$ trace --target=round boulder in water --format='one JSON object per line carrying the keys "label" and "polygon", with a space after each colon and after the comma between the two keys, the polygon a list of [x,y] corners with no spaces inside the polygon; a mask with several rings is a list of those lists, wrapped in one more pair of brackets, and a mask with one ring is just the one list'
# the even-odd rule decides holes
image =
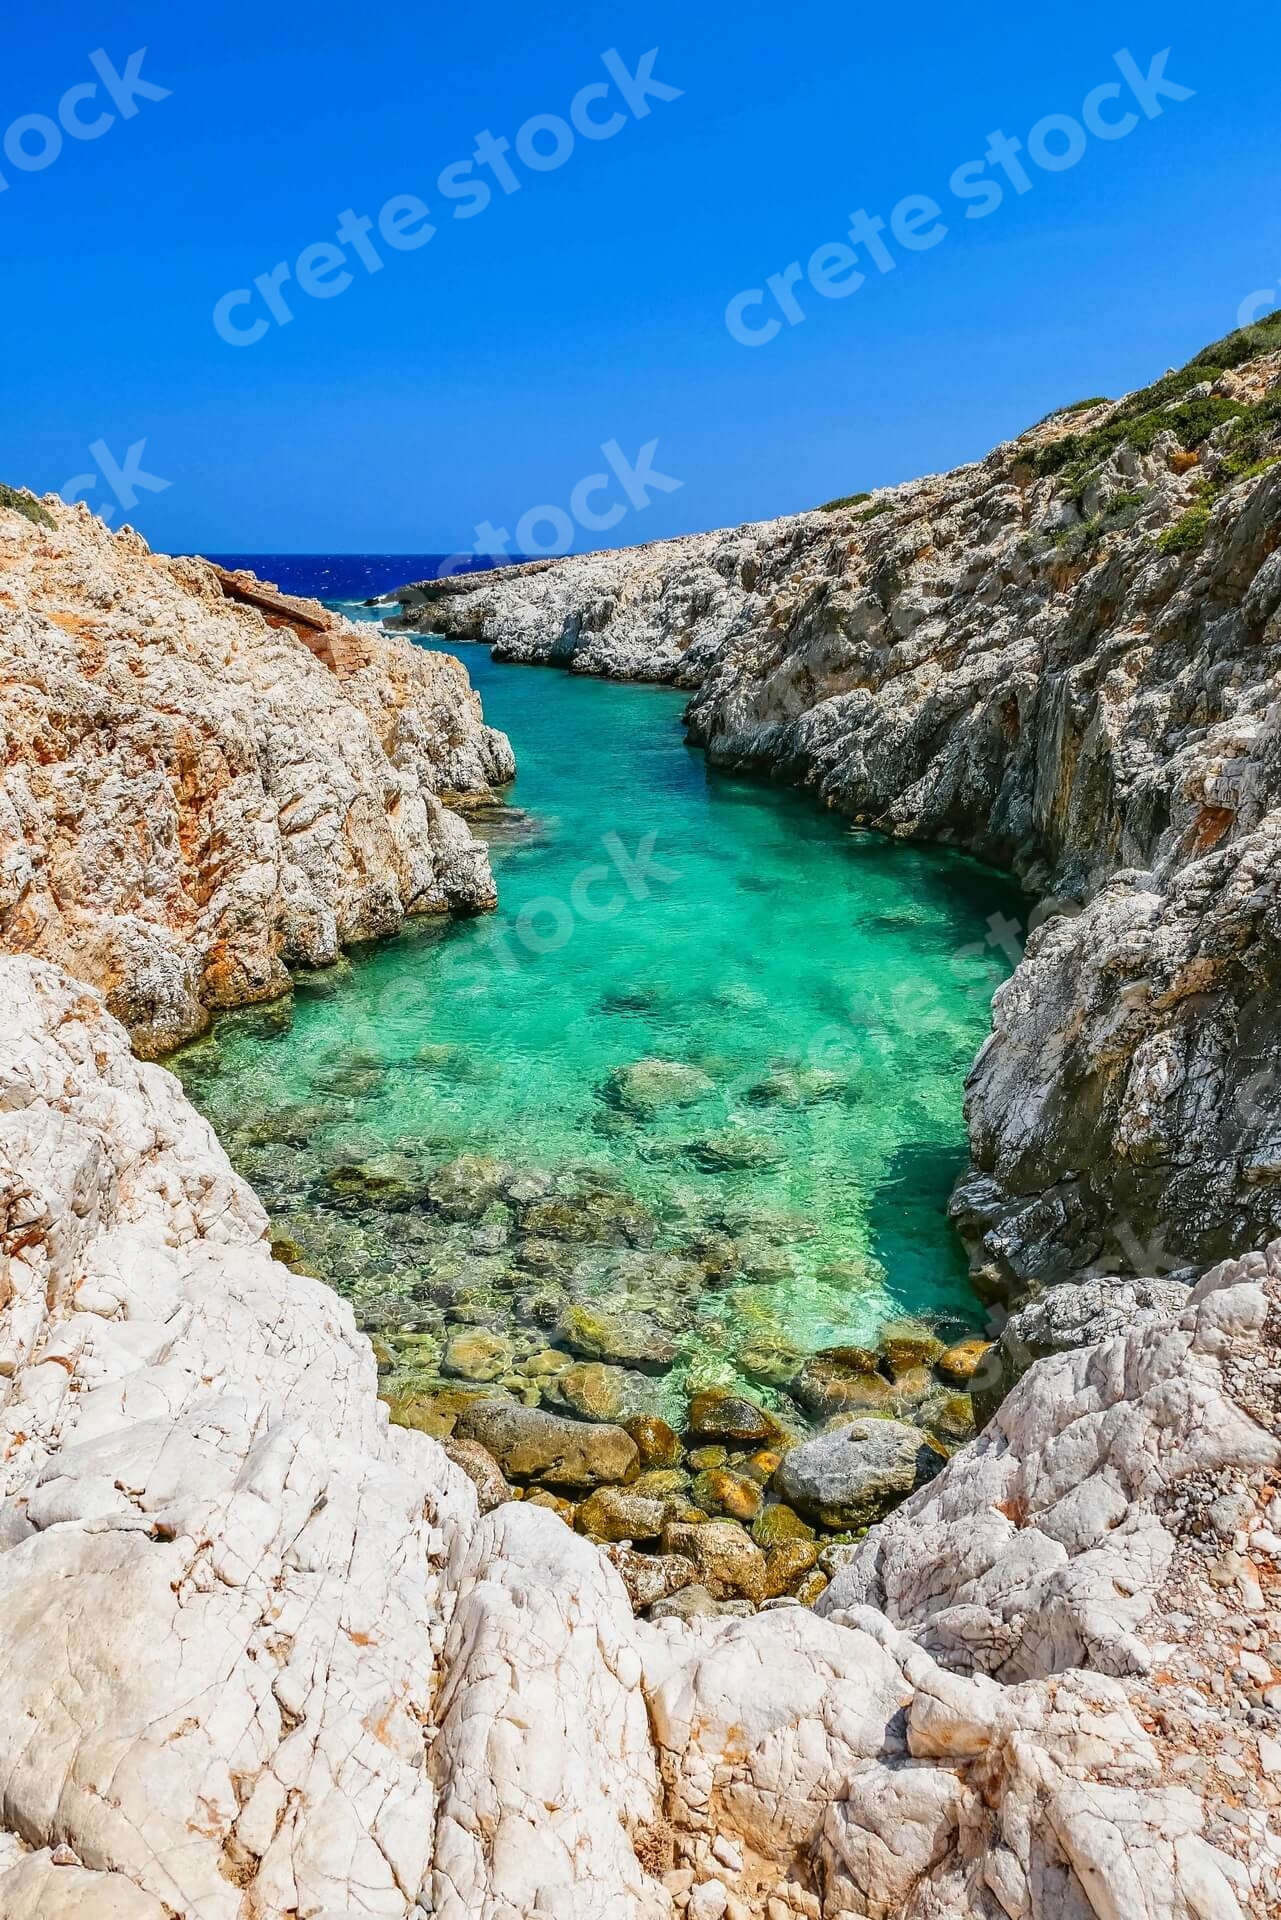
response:
{"label": "round boulder in water", "polygon": [[477,1382],[491,1382],[510,1372],[514,1362],[514,1353],[510,1340],[481,1327],[452,1335],[442,1359],[442,1373]]}
{"label": "round boulder in water", "polygon": [[698,1440],[722,1440],[754,1445],[779,1438],[782,1432],[780,1425],[766,1410],[751,1400],[724,1387],[708,1387],[695,1392],[690,1399],[687,1423],[687,1434]]}
{"label": "round boulder in water", "polygon": [[612,1069],[601,1091],[608,1102],[642,1118],[648,1118],[666,1108],[678,1108],[694,1104],[710,1095],[715,1085],[706,1073],[685,1063],[654,1058],[644,1058],[633,1063]]}
{"label": "round boulder in water", "polygon": [[665,1372],[678,1358],[678,1348],[640,1314],[615,1313],[605,1308],[577,1304],[566,1307],[556,1322],[556,1338],[581,1358],[604,1361],[650,1373]]}
{"label": "round boulder in water", "polygon": [[918,1428],[893,1419],[864,1418],[798,1446],[785,1456],[774,1482],[783,1499],[809,1518],[835,1530],[871,1525],[892,1505],[931,1479],[945,1463],[942,1451]]}
{"label": "round boulder in water", "polygon": [[475,1439],[493,1455],[508,1478],[558,1489],[590,1489],[599,1485],[626,1483],[638,1477],[639,1459],[634,1441],[617,1425],[588,1423],[517,1405],[509,1400],[473,1403],[459,1418],[455,1430],[458,1439]]}
{"label": "round boulder in water", "polygon": [[642,1466],[646,1468],[677,1468],[683,1458],[683,1448],[679,1437],[666,1421],[654,1414],[643,1414],[623,1421],[624,1428],[637,1445]]}

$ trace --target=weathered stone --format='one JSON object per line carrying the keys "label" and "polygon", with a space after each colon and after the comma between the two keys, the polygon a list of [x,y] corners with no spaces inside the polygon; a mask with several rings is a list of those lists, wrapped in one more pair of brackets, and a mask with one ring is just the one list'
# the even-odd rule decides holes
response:
{"label": "weathered stone", "polygon": [[786,1455],[776,1477],[777,1488],[785,1500],[814,1521],[833,1528],[867,1526],[896,1501],[925,1483],[944,1464],[942,1455],[919,1429],[891,1419],[863,1419],[794,1448]]}
{"label": "weathered stone", "polygon": [[514,1353],[510,1340],[482,1329],[456,1334],[447,1343],[442,1361],[442,1372],[481,1383],[494,1381],[510,1371],[514,1361]]}
{"label": "weathered stone", "polygon": [[766,1556],[741,1527],[731,1521],[711,1520],[701,1526],[671,1521],[662,1530],[663,1552],[678,1554],[692,1561],[702,1582],[715,1598],[722,1600],[741,1596],[757,1604],[766,1597]]}
{"label": "weathered stone", "polygon": [[720,1387],[710,1387],[694,1392],[689,1401],[686,1431],[690,1437],[699,1440],[724,1440],[747,1444],[771,1441],[779,1436],[781,1429],[777,1420],[753,1401]]}
{"label": "weathered stone", "polygon": [[444,1451],[449,1459],[464,1472],[475,1488],[481,1513],[488,1513],[511,1497],[511,1491],[497,1462],[487,1450],[474,1441],[447,1439],[442,1442]]}
{"label": "weathered stone", "polygon": [[[721,1612],[721,1607],[705,1584],[685,1582],[681,1590],[650,1605],[649,1618],[655,1621],[667,1619],[686,1620],[718,1617]],[[679,1559],[682,1557],[673,1555],[664,1559]]]}
{"label": "weathered stone", "polygon": [[638,1552],[622,1545],[612,1545],[605,1548],[606,1556],[619,1574],[634,1610],[639,1612],[667,1599],[689,1586],[695,1578],[696,1571],[692,1562],[680,1556]]}
{"label": "weathered stone", "polygon": [[508,1478],[560,1489],[585,1489],[633,1480],[640,1468],[636,1446],[622,1428],[607,1424],[592,1424],[502,1402],[480,1402],[469,1407],[458,1419],[454,1432],[459,1439],[476,1439],[492,1453]]}
{"label": "weathered stone", "polygon": [[556,1337],[573,1352],[586,1359],[605,1361],[651,1373],[667,1371],[679,1356],[679,1348],[638,1314],[624,1314],[593,1306],[574,1304],[565,1308],[556,1322]]}
{"label": "weathered stone", "polygon": [[694,1504],[713,1515],[720,1515],[750,1523],[760,1514],[763,1503],[763,1493],[759,1484],[746,1476],[723,1468],[712,1468],[698,1473],[693,1482],[690,1496]]}
{"label": "weathered stone", "polygon": [[679,1437],[667,1423],[655,1414],[632,1416],[622,1422],[624,1429],[636,1443],[642,1467],[674,1467],[679,1465],[683,1455],[683,1448]]}
{"label": "weathered stone", "polygon": [[663,1528],[668,1514],[663,1500],[646,1498],[621,1487],[601,1487],[578,1506],[576,1521],[578,1530],[600,1541],[612,1542],[657,1540]]}

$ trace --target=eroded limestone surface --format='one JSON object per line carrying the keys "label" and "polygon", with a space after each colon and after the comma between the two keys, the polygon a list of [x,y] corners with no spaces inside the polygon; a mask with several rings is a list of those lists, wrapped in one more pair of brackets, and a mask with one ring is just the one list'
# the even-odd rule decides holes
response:
{"label": "eroded limestone surface", "polygon": [[202,1029],[212,1009],[272,998],[288,989],[290,965],[327,965],[345,944],[393,932],[407,913],[482,910],[495,904],[488,855],[447,801],[484,800],[514,769],[506,738],[487,727],[460,663],[330,616],[325,663],[291,629],[225,597],[216,572],[203,560],[158,557],[128,528],[114,535],[85,509],[49,500],[38,519],[0,509],[0,947],[51,958],[104,990],[141,1051],[156,1055]]}
{"label": "eroded limestone surface", "polygon": [[428,1437],[387,1427],[370,1351],[333,1293],[271,1261],[263,1213],[166,1071],[138,1061],[99,996],[43,961],[2,958],[0,983],[0,1912],[19,1920],[247,1920],[439,1913],[451,1920],[641,1920],[860,1916],[862,1920],[1261,1920],[1281,1899],[1281,1439],[1281,1243],[1201,1278],[1177,1319],[1154,1312],[1091,1347],[1034,1365],[986,1433],[854,1550],[816,1613],[788,1603],[744,1617],[639,1622],[611,1560],[534,1503],[505,1503],[481,1518],[472,1483]]}

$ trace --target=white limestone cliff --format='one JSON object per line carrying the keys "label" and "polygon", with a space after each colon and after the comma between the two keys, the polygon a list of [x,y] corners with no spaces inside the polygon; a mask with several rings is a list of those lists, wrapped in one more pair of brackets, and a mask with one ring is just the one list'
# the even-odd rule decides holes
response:
{"label": "white limestone cliff", "polygon": [[268,999],[289,990],[289,967],[332,963],[345,943],[391,933],[409,913],[486,910],[496,899],[486,851],[450,803],[484,801],[514,770],[508,742],[486,724],[460,663],[315,609],[323,658],[277,617],[231,599],[207,562],[153,555],[135,532],[112,533],[85,509],[50,500],[23,511],[0,505],[0,947],[53,959],[104,990],[141,1052],[156,1056],[202,1029],[212,1009]]}
{"label": "white limestone cliff", "polygon": [[1178,1320],[1153,1312],[1094,1347],[1037,1364],[981,1439],[848,1556],[818,1615],[781,1605],[747,1618],[638,1623],[612,1566],[548,1510],[513,1503],[480,1518],[472,1486],[430,1439],[388,1427],[368,1346],[333,1293],[271,1261],[263,1214],[169,1074],[137,1059],[101,996],[39,959],[2,957],[0,976],[0,1913],[8,1920],[308,1920],[369,1915],[480,1920],[744,1920],[968,1920],[1263,1920],[1281,1897],[1281,1746],[1270,1729],[1281,1706],[1281,1244],[1205,1275]]}

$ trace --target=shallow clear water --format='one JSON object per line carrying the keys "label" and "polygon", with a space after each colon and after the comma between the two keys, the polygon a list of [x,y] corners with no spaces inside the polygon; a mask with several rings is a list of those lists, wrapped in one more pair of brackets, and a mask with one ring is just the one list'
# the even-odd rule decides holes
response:
{"label": "shallow clear water", "polygon": [[[675,1340],[681,1359],[648,1393],[666,1411],[690,1382],[766,1381],[760,1350],[871,1343],[886,1318],[921,1315],[959,1333],[982,1321],[944,1209],[965,1154],[961,1083],[988,1026],[990,995],[1008,967],[987,939],[989,917],[1011,910],[1010,885],[962,856],[884,842],[791,793],[717,773],[682,742],[680,693],[495,664],[480,647],[460,648],[492,721],[511,733],[521,771],[506,814],[478,822],[492,843],[502,909],[487,920],[414,923],[400,936],[300,985],[291,1003],[231,1015],[172,1063],[308,1264],[353,1297],[367,1327],[421,1331],[416,1364],[433,1372],[440,1342],[470,1323],[514,1335],[518,1354],[543,1347],[558,1296],[638,1309]],[[458,1154],[483,1155],[552,1175],[571,1198],[595,1187],[632,1195],[652,1224],[620,1234],[680,1260],[572,1242],[561,1259],[521,1261],[519,1193],[449,1221],[421,1200],[423,1182]]]}

